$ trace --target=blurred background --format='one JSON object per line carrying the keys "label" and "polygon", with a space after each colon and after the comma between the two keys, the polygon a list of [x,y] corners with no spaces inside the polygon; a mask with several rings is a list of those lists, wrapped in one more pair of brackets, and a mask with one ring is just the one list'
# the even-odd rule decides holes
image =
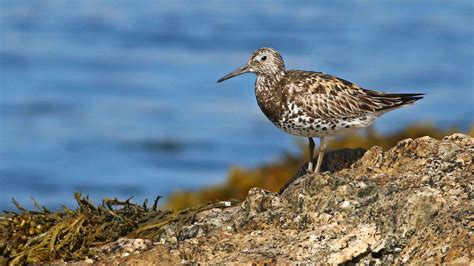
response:
{"label": "blurred background", "polygon": [[241,169],[250,169],[261,174],[260,166],[289,160],[299,166],[302,151],[295,138],[276,129],[263,115],[256,104],[253,88],[255,76],[248,74],[217,85],[218,78],[246,62],[252,51],[263,46],[274,47],[282,53],[288,68],[322,71],[345,78],[366,88],[398,92],[425,92],[427,97],[413,106],[390,113],[378,120],[372,130],[381,135],[402,132],[406,126],[429,128],[429,132],[468,131],[473,123],[474,87],[473,70],[474,48],[474,9],[472,1],[319,1],[315,3],[292,1],[114,1],[37,1],[1,0],[0,5],[0,209],[13,209],[9,199],[13,196],[29,208],[31,195],[49,208],[73,204],[72,192],[81,191],[97,202],[104,197],[134,197],[137,201],[182,190],[194,190],[228,182],[226,178]]}

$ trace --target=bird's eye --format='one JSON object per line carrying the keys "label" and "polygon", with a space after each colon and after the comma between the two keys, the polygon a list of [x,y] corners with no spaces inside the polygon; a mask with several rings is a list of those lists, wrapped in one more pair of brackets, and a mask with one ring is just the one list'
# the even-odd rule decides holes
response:
{"label": "bird's eye", "polygon": [[260,58],[262,62],[263,61],[264,61],[268,58],[265,56],[263,56]]}

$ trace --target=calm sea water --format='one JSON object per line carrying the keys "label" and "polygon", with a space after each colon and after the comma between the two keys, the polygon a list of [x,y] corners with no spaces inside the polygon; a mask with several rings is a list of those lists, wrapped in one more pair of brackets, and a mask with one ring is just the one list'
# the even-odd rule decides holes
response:
{"label": "calm sea water", "polygon": [[168,195],[173,190],[195,188],[223,181],[231,165],[253,166],[278,159],[282,151],[296,151],[295,139],[277,130],[261,113],[255,102],[253,88],[254,77],[250,74],[216,85],[218,78],[244,63],[253,50],[262,46],[271,46],[281,51],[289,68],[319,70],[349,79],[366,88],[397,91],[426,92],[429,96],[412,107],[391,113],[378,120],[375,127],[385,132],[399,129],[408,124],[421,121],[430,121],[441,127],[456,125],[466,128],[473,122],[474,87],[473,74],[474,43],[473,34],[474,9],[471,1],[319,1],[315,3],[287,1],[241,1],[232,3],[225,1],[31,1],[0,1],[0,208],[10,208],[10,197],[14,196],[28,206],[30,195],[52,208],[64,203],[72,205],[72,191],[81,191],[92,196],[95,201],[107,196],[127,197],[133,195],[139,200],[157,195]]}

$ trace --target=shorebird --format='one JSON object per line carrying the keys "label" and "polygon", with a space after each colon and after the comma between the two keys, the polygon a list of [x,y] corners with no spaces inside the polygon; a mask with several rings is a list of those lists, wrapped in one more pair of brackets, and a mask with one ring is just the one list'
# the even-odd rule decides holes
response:
{"label": "shorebird", "polygon": [[[344,79],[320,72],[297,70],[286,70],[284,61],[279,52],[272,48],[263,47],[254,51],[247,63],[241,67],[220,78],[217,83],[245,73],[256,73],[255,92],[258,105],[269,120],[279,128],[288,133],[302,137],[307,137],[309,142],[309,151],[308,172],[319,172],[326,147],[327,138],[348,134],[354,129],[367,127],[378,117],[387,112],[412,103],[423,98],[424,93],[389,93],[365,89]],[[313,138],[319,138],[319,153],[315,169],[313,169],[313,157],[315,146]]]}

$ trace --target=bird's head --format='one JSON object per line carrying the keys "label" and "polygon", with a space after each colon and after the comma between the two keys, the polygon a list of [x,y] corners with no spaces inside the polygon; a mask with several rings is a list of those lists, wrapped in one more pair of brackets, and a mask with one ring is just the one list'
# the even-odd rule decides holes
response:
{"label": "bird's head", "polygon": [[275,49],[271,48],[264,47],[258,49],[254,51],[248,62],[243,66],[235,70],[218,80],[218,82],[221,82],[236,76],[247,73],[254,73],[258,75],[273,76],[281,75],[285,72],[285,67],[284,62],[282,57]]}

